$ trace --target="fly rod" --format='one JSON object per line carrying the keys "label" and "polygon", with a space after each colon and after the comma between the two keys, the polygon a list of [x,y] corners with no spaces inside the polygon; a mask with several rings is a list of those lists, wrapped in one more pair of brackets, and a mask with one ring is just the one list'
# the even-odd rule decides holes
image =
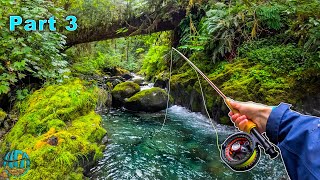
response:
{"label": "fly rod", "polygon": [[[245,171],[249,170],[255,166],[258,162],[260,157],[260,150],[258,145],[264,148],[265,153],[269,155],[272,159],[278,156],[278,153],[275,148],[265,137],[260,134],[256,128],[256,124],[249,119],[242,129],[246,133],[237,133],[228,137],[222,145],[221,158],[230,168],[236,171]],[[195,69],[209,84],[223,99],[228,108],[234,113],[239,113],[239,111],[233,108],[230,103],[232,99],[227,97],[199,68],[178,50],[172,47],[173,50],[175,51]]]}

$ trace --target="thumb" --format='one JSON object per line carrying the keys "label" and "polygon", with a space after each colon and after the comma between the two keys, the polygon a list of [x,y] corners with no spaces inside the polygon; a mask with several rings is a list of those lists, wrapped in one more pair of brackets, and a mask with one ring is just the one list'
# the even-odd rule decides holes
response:
{"label": "thumb", "polygon": [[230,104],[234,109],[239,110],[239,109],[241,106],[242,105],[238,102],[233,100],[228,101],[230,102]]}

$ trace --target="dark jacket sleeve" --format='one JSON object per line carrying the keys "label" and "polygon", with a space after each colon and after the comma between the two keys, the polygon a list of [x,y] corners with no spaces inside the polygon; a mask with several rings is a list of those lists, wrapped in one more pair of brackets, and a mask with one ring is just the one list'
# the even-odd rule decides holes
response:
{"label": "dark jacket sleeve", "polygon": [[311,116],[303,115],[297,112],[290,110],[290,105],[283,103],[277,107],[273,109],[268,119],[267,126],[267,131],[266,133],[271,142],[275,143],[280,148],[281,152],[287,171],[289,175],[292,180],[307,180],[320,179],[320,118]]}

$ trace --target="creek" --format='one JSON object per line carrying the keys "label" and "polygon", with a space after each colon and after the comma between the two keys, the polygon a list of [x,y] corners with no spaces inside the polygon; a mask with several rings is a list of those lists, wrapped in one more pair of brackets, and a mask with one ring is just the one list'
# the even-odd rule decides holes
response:
{"label": "creek", "polygon": [[[168,111],[168,119],[164,125],[162,131],[160,131],[164,120],[165,112],[153,113],[132,113],[122,110],[118,110],[114,109],[103,116],[103,125],[107,130],[109,137],[109,142],[104,152],[104,157],[99,161],[97,165],[90,170],[91,179],[153,179],[151,180],[160,179],[170,180],[181,179],[233,179],[241,180],[282,179],[288,179],[284,166],[280,157],[274,160],[268,159],[263,153],[260,161],[256,167],[249,172],[238,173],[231,170],[221,161],[219,151],[216,145],[216,137],[215,133],[206,117],[198,113],[189,112],[187,109],[179,106],[173,106]],[[227,136],[235,132],[235,128],[222,125],[216,125],[218,130],[220,144],[225,140]]]}

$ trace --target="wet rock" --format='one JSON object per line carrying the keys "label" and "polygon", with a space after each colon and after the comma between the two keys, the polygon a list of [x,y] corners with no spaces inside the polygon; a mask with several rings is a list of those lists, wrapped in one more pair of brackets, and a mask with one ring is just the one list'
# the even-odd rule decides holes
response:
{"label": "wet rock", "polygon": [[79,162],[81,167],[85,168],[84,169],[84,174],[86,177],[90,177],[92,172],[89,170],[94,167],[97,162],[98,161],[94,159],[95,155],[95,151],[90,151],[86,157],[87,158],[83,158],[82,161]]}
{"label": "wet rock", "polygon": [[112,96],[110,90],[108,91],[105,89],[100,88],[94,93],[96,93],[98,97],[96,109],[97,112],[103,112],[107,111],[111,108],[112,100]]}
{"label": "wet rock", "polygon": [[0,138],[1,138],[8,132],[4,129],[1,129],[0,132]]}
{"label": "wet rock", "polygon": [[48,139],[47,143],[53,146],[57,146],[58,142],[58,138],[56,136],[52,136]]}
{"label": "wet rock", "polygon": [[133,76],[132,76],[128,73],[121,76],[126,80],[128,80],[132,79]]}
{"label": "wet rock", "polygon": [[[153,88],[146,90],[144,90],[125,100],[125,105],[123,106],[129,110],[135,111],[154,112],[160,111],[166,108],[167,106],[167,102],[168,94],[163,89],[156,87],[157,88]],[[171,100],[172,102],[172,98],[170,98]]]}
{"label": "wet rock", "polygon": [[[171,92],[172,97],[173,96],[174,100],[174,104],[180,105],[187,108],[192,111],[195,112],[200,112],[204,115],[207,116],[201,93],[194,89],[187,89],[186,86],[179,83],[177,83],[172,85]],[[212,119],[216,120],[219,123],[229,125],[233,125],[231,121],[229,119],[227,115],[229,111],[222,98],[221,98],[217,96],[212,96],[209,101],[207,98],[207,102],[212,102],[212,108],[208,108],[208,103],[207,103],[207,107],[210,115]]]}
{"label": "wet rock", "polygon": [[167,88],[168,82],[167,80],[159,79],[157,79],[154,84],[154,87],[158,87],[163,89]]}
{"label": "wet rock", "polygon": [[320,117],[320,93],[317,94],[308,95],[300,102],[303,102],[298,105],[292,108],[304,114],[306,114]]}
{"label": "wet rock", "polygon": [[107,133],[106,135],[105,133],[105,135],[101,141],[101,144],[107,145],[107,144],[109,140]]}
{"label": "wet rock", "polygon": [[125,81],[125,79],[123,77],[119,76],[114,76],[112,77],[105,77],[105,81],[106,83],[110,83],[114,86],[113,87]]}
{"label": "wet rock", "polygon": [[115,107],[119,107],[123,105],[125,101],[125,99],[130,97],[134,95],[135,94],[140,91],[140,87],[138,84],[131,82],[123,82],[125,83],[121,83],[116,86],[115,87],[112,91],[112,105]]}
{"label": "wet rock", "polygon": [[3,126],[6,131],[10,130],[11,128],[11,124],[9,120],[7,120],[3,122]]}
{"label": "wet rock", "polygon": [[134,79],[133,82],[141,86],[145,84],[144,79]]}

